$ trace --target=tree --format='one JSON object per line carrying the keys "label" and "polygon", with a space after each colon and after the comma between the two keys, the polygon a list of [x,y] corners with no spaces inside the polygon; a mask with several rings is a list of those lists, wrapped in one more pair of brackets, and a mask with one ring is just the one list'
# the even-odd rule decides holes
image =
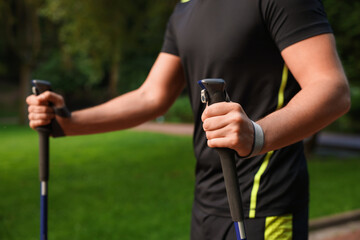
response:
{"label": "tree", "polygon": [[19,58],[19,79],[20,87],[19,122],[23,123],[27,122],[26,114],[27,108],[25,101],[26,96],[30,93],[30,81],[31,77],[41,45],[41,39],[39,19],[37,12],[41,4],[41,0],[3,0],[0,4],[0,17],[5,27],[5,34],[7,45],[11,47],[12,51]]}
{"label": "tree", "polygon": [[360,2],[357,0],[340,1],[334,0],[324,0],[324,5],[327,12],[329,21],[335,33],[338,50],[351,86],[352,107],[350,111],[347,115],[340,119],[339,125],[338,127],[343,130],[351,131],[352,133],[356,132],[360,132],[360,127],[359,123],[360,115],[360,43],[360,29],[359,25],[360,7]]}
{"label": "tree", "polygon": [[140,37],[147,30],[145,25],[149,23],[149,13],[153,12],[162,14],[172,8],[166,1],[157,1],[157,3],[141,0],[136,1],[122,0],[115,1],[109,0],[98,1],[84,0],[80,1],[66,0],[47,0],[42,12],[46,16],[60,25],[59,39],[62,46],[63,54],[69,56],[68,59],[74,59],[77,55],[77,61],[81,61],[83,66],[91,66],[86,68],[89,79],[88,83],[93,84],[99,82],[103,77],[105,72],[109,72],[109,77],[108,92],[110,97],[117,96],[118,84],[120,73],[120,66],[124,59],[125,52],[132,48],[136,48]]}

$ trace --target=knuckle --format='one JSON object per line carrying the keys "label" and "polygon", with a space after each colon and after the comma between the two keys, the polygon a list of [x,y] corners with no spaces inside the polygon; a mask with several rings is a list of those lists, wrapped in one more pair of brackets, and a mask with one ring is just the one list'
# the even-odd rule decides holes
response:
{"label": "knuckle", "polygon": [[46,119],[40,119],[42,120],[38,120],[39,125],[38,123],[39,127],[40,126],[48,124],[50,121]]}
{"label": "knuckle", "polygon": [[36,99],[35,95],[31,95],[26,98],[26,102],[28,105],[32,105],[37,102],[37,97]]}
{"label": "knuckle", "polygon": [[229,139],[229,143],[231,147],[234,147],[238,145],[239,143],[239,138],[236,136],[232,135]]}
{"label": "knuckle", "polygon": [[29,125],[32,129],[35,129],[37,126],[35,121],[31,121],[30,120]]}
{"label": "knuckle", "polygon": [[209,130],[209,125],[208,120],[204,120],[203,125],[204,132],[205,130],[206,132],[208,128]]}
{"label": "knuckle", "polygon": [[43,94],[44,97],[49,98],[51,94],[51,92],[49,91],[45,91]]}
{"label": "knuckle", "polygon": [[243,118],[241,114],[238,112],[234,113],[232,116],[232,120],[233,122],[238,123],[238,124],[243,122]]}
{"label": "knuckle", "polygon": [[231,126],[231,133],[237,135],[240,131],[240,125],[237,123],[233,124]]}
{"label": "knuckle", "polygon": [[206,137],[208,140],[212,139],[212,134],[210,132],[206,132]]}
{"label": "knuckle", "polygon": [[242,109],[241,105],[236,103],[232,103],[232,109],[239,112],[243,110]]}

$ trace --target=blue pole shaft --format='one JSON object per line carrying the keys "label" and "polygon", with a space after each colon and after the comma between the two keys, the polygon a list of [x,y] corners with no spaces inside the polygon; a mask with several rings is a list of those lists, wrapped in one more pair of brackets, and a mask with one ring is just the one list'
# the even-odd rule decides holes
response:
{"label": "blue pole shaft", "polygon": [[244,240],[248,239],[246,237],[244,223],[242,222],[234,222],[235,229],[236,233],[237,240]]}
{"label": "blue pole shaft", "polygon": [[47,212],[48,204],[47,199],[48,201],[47,190],[47,182],[43,181],[41,183],[41,200],[40,204],[41,209],[40,214],[40,240],[47,240],[47,219],[48,215]]}

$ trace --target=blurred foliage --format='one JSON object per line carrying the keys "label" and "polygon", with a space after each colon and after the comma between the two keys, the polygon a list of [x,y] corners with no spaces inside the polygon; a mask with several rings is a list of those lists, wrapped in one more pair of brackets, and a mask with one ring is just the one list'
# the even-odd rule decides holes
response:
{"label": "blurred foliage", "polygon": [[342,117],[328,128],[332,130],[356,133],[360,133],[360,53],[360,28],[359,24],[360,16],[360,2],[357,0],[342,1],[332,0],[323,0],[324,5],[331,25],[332,25],[336,39],[339,54],[345,69],[346,74],[349,80],[351,89],[351,95],[352,105],[349,113]]}
{"label": "blurred foliage", "polygon": [[18,118],[21,123],[25,123],[27,119],[27,106],[24,100],[28,94],[30,87],[29,79],[31,78],[32,72],[36,64],[38,56],[40,52],[42,40],[40,26],[40,20],[37,12],[43,1],[41,0],[2,0],[0,3],[0,23],[3,30],[2,32],[2,36],[5,40],[6,47],[10,49],[12,55],[15,55],[17,59],[17,65],[19,88]]}
{"label": "blurred foliage", "polygon": [[192,123],[193,121],[193,116],[189,98],[186,96],[180,96],[164,116],[164,120],[167,122],[173,122]]}
{"label": "blurred foliage", "polygon": [[[55,85],[67,92],[73,92],[77,89],[85,87],[89,89],[101,86],[108,87],[108,94],[112,96],[116,95],[119,88],[124,93],[132,84],[126,84],[128,79],[120,81],[125,75],[129,68],[137,74],[131,80],[136,82],[136,87],[143,81],[147,72],[150,68],[148,58],[154,59],[160,48],[167,18],[173,6],[170,1],[155,0],[150,2],[145,0],[130,1],[124,0],[114,1],[110,0],[98,1],[47,0],[45,5],[40,10],[41,15],[45,16],[58,26],[58,35],[59,47],[49,56],[53,61],[45,61],[43,65],[39,67],[39,75],[46,72],[51,73],[52,69],[62,70],[52,64],[57,61],[67,72],[68,76],[62,77],[56,77],[53,81]],[[147,64],[136,70],[133,60],[133,54],[137,57],[136,61],[141,61]],[[72,81],[64,81],[67,79],[77,79]]]}
{"label": "blurred foliage", "polygon": [[329,0],[323,0],[324,5],[331,25],[334,31],[336,38],[338,50],[340,56],[345,68],[348,77],[351,82],[356,86],[360,87],[360,60],[360,28],[359,24],[360,16],[360,1],[354,0],[347,1]]}

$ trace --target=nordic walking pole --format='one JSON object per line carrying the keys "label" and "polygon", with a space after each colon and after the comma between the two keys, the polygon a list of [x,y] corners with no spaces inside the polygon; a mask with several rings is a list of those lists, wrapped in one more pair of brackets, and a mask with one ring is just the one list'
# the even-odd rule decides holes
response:
{"label": "nordic walking pole", "polygon": [[[241,194],[239,186],[238,179],[235,162],[235,153],[233,150],[225,148],[216,148],[217,151],[220,157],[225,184],[230,210],[231,215],[234,222],[236,232],[237,240],[246,240],[246,237],[244,221],[244,215],[243,211]],[[225,81],[222,79],[203,79],[198,82],[202,89],[201,94],[201,101],[209,105],[220,102],[229,101],[230,100],[225,90]]]}
{"label": "nordic walking pole", "polygon": [[[48,200],[48,186],[47,186],[49,178],[49,136],[51,131],[51,127],[49,123],[49,125],[38,127],[36,129],[39,135],[39,176],[41,184],[40,187],[41,192],[40,211],[40,240],[47,240],[47,230],[48,204],[47,206]],[[38,95],[48,90],[51,90],[51,85],[49,82],[40,80],[32,80],[33,89],[32,87],[33,94]]]}

